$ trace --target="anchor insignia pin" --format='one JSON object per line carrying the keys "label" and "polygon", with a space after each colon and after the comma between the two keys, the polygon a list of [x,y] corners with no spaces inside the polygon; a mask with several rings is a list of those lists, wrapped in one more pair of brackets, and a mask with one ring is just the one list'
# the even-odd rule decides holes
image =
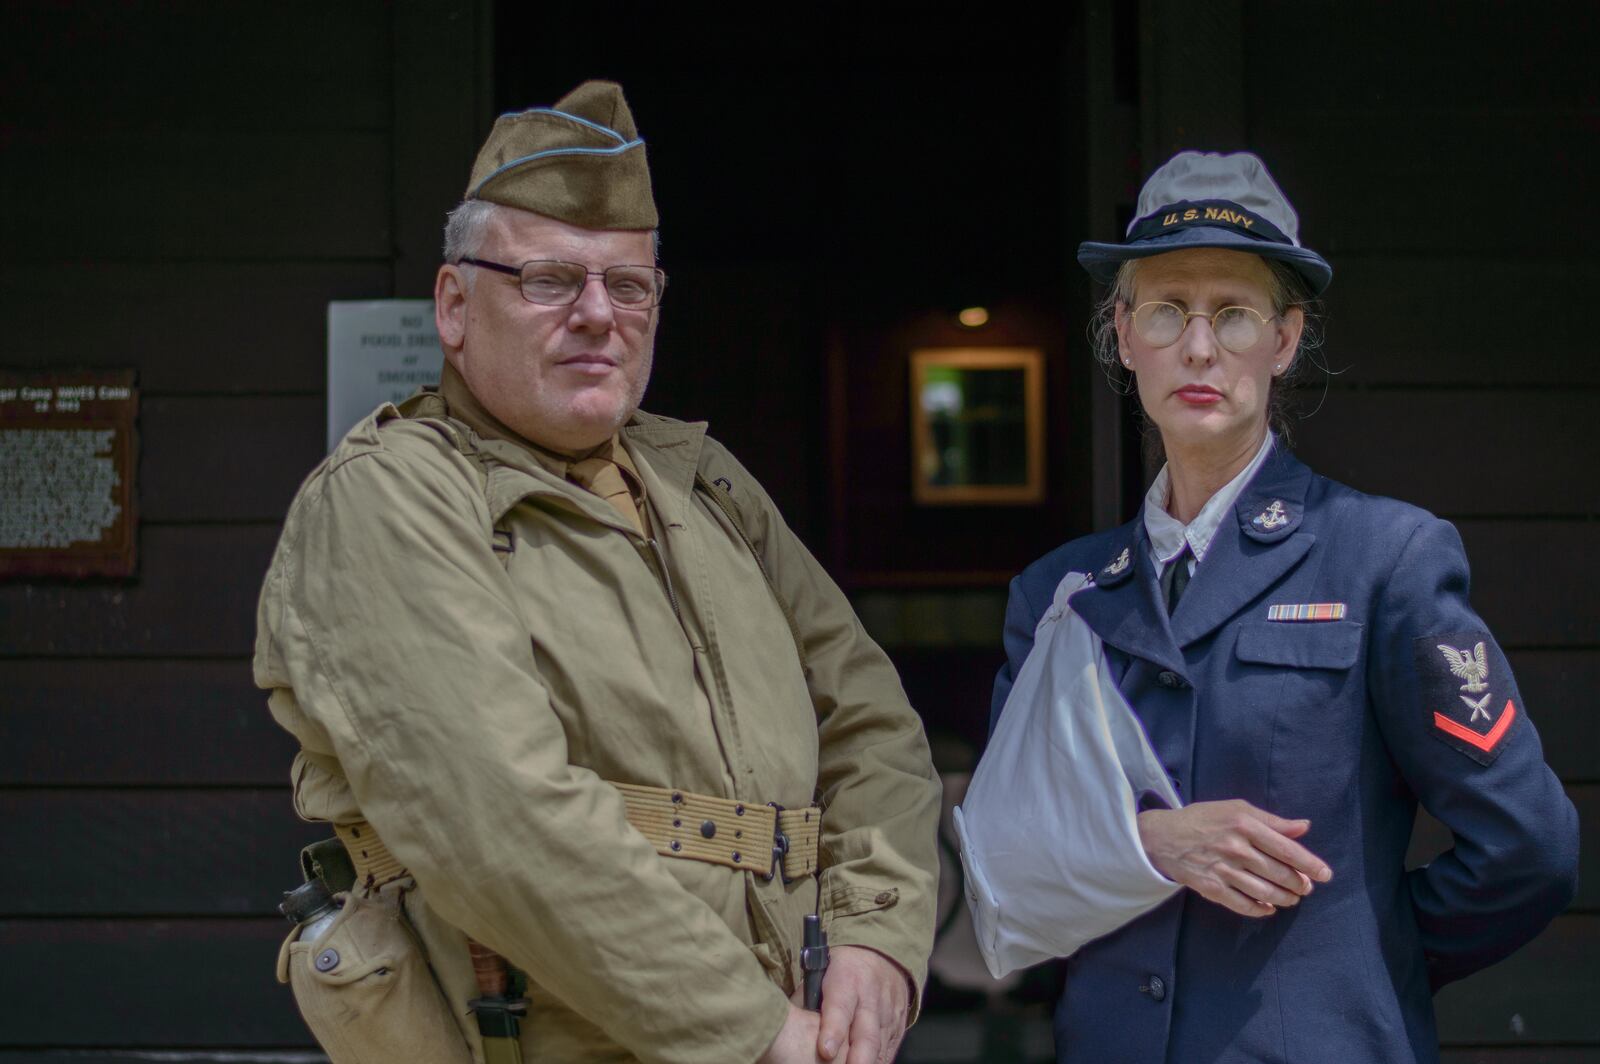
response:
{"label": "anchor insignia pin", "polygon": [[1270,531],[1287,524],[1290,519],[1281,500],[1274,500],[1267,509],[1253,519],[1252,523],[1265,531]]}
{"label": "anchor insignia pin", "polygon": [[1128,548],[1124,548],[1117,558],[1105,567],[1105,572],[1109,575],[1114,575],[1119,574],[1129,567],[1131,558],[1130,551]]}
{"label": "anchor insignia pin", "polygon": [[[1480,641],[1470,652],[1464,649],[1460,650],[1442,644],[1437,647],[1444,655],[1454,676],[1468,681],[1461,686],[1461,690],[1473,694],[1479,694],[1488,690],[1487,679],[1489,670],[1484,642]],[[1469,705],[1476,704],[1469,701]]]}

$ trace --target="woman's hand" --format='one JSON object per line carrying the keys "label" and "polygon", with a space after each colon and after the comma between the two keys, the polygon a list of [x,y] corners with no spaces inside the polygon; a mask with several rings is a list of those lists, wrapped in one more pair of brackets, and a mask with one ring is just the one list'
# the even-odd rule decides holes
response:
{"label": "woman's hand", "polygon": [[1141,842],[1153,866],[1165,876],[1242,915],[1257,918],[1271,915],[1279,908],[1295,905],[1313,890],[1313,882],[1329,882],[1333,873],[1326,863],[1295,841],[1309,831],[1310,820],[1286,820],[1237,799],[1196,803],[1177,810],[1148,810],[1137,815]]}

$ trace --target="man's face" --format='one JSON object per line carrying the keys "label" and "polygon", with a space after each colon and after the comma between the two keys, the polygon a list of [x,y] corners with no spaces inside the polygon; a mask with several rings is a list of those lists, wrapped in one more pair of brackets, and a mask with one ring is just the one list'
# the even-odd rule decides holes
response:
{"label": "man's face", "polygon": [[[590,449],[610,438],[638,407],[650,376],[658,308],[643,311],[618,309],[611,303],[600,277],[591,276],[575,304],[543,307],[523,298],[518,277],[476,267],[445,265],[436,282],[436,316],[444,351],[478,401],[505,425],[536,444],[569,453]],[[557,260],[580,264],[596,274],[613,265],[654,265],[649,232],[585,229],[519,209],[500,207],[492,214],[485,239],[473,257],[514,266],[533,260]],[[476,273],[469,288],[466,271]]]}

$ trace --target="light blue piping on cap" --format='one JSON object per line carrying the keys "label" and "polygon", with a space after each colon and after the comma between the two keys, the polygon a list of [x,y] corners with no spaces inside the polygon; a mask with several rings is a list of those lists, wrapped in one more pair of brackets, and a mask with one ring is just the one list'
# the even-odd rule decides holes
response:
{"label": "light blue piping on cap", "polygon": [[581,147],[548,149],[507,162],[488,175],[472,190],[471,197],[476,197],[484,186],[506,171],[543,158],[567,155],[583,155],[614,156],[645,144],[642,139],[636,139],[611,148],[591,148]]}
{"label": "light blue piping on cap", "polygon": [[609,128],[576,115],[549,108],[531,108],[520,112],[507,112],[499,117],[504,118],[513,118],[528,114],[540,114],[557,116],[577,123],[608,136],[621,143],[626,139],[616,131]]}

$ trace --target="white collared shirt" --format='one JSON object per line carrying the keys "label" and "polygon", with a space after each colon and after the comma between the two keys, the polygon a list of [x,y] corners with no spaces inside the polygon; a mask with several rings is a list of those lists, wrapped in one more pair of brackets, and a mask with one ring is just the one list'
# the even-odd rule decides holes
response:
{"label": "white collared shirt", "polygon": [[1150,544],[1151,556],[1159,573],[1188,545],[1191,555],[1187,563],[1191,576],[1204,556],[1224,518],[1270,454],[1275,442],[1275,435],[1269,431],[1255,456],[1246,467],[1208,500],[1193,521],[1185,525],[1172,516],[1166,509],[1170,491],[1169,465],[1163,465],[1145,497],[1144,522]]}

